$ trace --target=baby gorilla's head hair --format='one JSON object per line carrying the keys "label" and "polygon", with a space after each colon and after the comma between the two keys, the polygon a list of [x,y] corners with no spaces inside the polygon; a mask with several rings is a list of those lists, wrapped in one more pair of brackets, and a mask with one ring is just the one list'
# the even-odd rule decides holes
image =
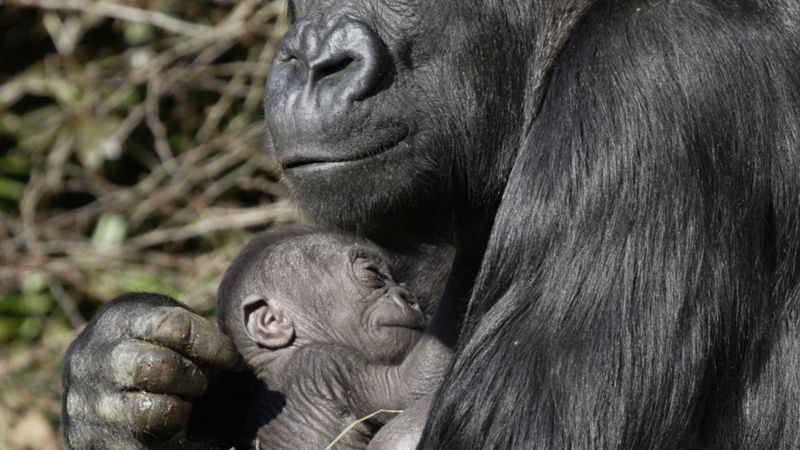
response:
{"label": "baby gorilla's head hair", "polygon": [[259,352],[280,350],[314,344],[337,344],[352,348],[375,360],[395,360],[402,357],[419,337],[426,324],[425,316],[409,293],[393,279],[381,250],[369,242],[311,227],[276,228],[256,237],[237,256],[225,274],[218,294],[218,316],[221,329],[232,338],[245,359]]}
{"label": "baby gorilla's head hair", "polygon": [[243,329],[240,315],[236,313],[247,296],[267,288],[264,277],[266,269],[272,259],[281,255],[274,255],[281,244],[297,239],[322,233],[323,230],[308,226],[297,226],[293,227],[277,227],[258,235],[248,242],[237,255],[226,271],[218,290],[217,307],[218,320],[221,330],[231,337],[235,337],[241,334]]}

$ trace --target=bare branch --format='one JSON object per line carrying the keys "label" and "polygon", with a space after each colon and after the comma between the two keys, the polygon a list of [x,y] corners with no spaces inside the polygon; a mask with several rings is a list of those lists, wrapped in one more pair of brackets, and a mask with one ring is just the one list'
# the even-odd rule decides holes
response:
{"label": "bare branch", "polygon": [[162,163],[166,169],[172,176],[178,169],[168,141],[166,128],[160,117],[160,108],[159,103],[161,96],[161,82],[157,74],[153,74],[150,79],[145,104],[146,121],[155,139],[155,149]]}
{"label": "bare branch", "polygon": [[285,223],[299,221],[300,215],[295,208],[286,201],[282,201],[261,209],[242,211],[224,214],[216,214],[196,222],[180,227],[156,230],[137,237],[128,242],[127,248],[139,249],[175,241],[181,241],[213,232],[235,229],[240,229],[279,222]]}
{"label": "bare branch", "polygon": [[69,11],[75,11],[132,22],[147,23],[175,34],[193,36],[201,35],[209,30],[208,26],[195,24],[176,19],[161,12],[149,11],[133,7],[107,2],[99,2],[87,0],[0,0],[0,5],[33,7],[50,10]]}

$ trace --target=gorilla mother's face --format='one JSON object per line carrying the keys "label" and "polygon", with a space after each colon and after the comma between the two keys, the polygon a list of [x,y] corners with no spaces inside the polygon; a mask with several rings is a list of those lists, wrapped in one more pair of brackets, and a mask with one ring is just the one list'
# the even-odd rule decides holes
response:
{"label": "gorilla mother's face", "polygon": [[[500,9],[474,5],[466,0],[293,0],[287,5],[294,22],[279,48],[270,73],[266,109],[271,149],[283,172],[283,178],[295,200],[315,218],[336,226],[369,234],[370,227],[403,226],[426,228],[431,220],[447,220],[458,202],[471,194],[463,188],[465,178],[472,177],[472,184],[497,189],[493,177],[504,172],[499,149],[518,139],[521,126],[522,68],[511,39],[501,35],[511,29]],[[475,184],[475,177],[488,177]]]}

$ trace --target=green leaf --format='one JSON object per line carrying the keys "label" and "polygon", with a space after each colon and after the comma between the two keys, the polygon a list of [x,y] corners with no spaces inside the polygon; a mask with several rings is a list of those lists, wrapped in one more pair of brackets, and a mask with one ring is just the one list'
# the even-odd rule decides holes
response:
{"label": "green leaf", "polygon": [[24,298],[22,294],[15,292],[16,293],[11,293],[0,296],[0,315],[16,315],[23,314],[25,311]]}
{"label": "green leaf", "polygon": [[106,213],[101,216],[95,229],[92,236],[92,243],[95,248],[101,250],[109,250],[118,249],[124,241],[127,230],[127,223],[125,219],[122,215],[114,213]]}
{"label": "green leaf", "polygon": [[165,281],[161,274],[156,274],[140,269],[133,268],[126,270],[104,271],[94,276],[92,280],[92,285],[105,296],[109,298],[120,294],[124,292],[157,292],[174,297],[178,297],[180,293],[180,289]]}
{"label": "green leaf", "polygon": [[4,156],[0,158],[0,173],[10,175],[20,175],[25,176],[30,174],[32,165],[30,160],[14,156]]}
{"label": "green leaf", "polygon": [[44,291],[47,286],[47,276],[43,271],[31,270],[24,274],[22,281],[22,290],[24,294],[31,295],[38,294]]}
{"label": "green leaf", "polygon": [[35,339],[41,334],[42,330],[42,324],[40,318],[29,317],[24,319],[18,328],[18,336],[24,340],[30,341]]}
{"label": "green leaf", "polygon": [[21,321],[22,320],[16,317],[6,317],[0,316],[0,342],[10,342],[16,335]]}
{"label": "green leaf", "polygon": [[25,296],[25,306],[29,314],[39,316],[46,314],[52,310],[54,306],[54,301],[49,295],[43,294],[33,294]]}
{"label": "green leaf", "polygon": [[19,201],[22,197],[24,192],[25,184],[21,182],[8,178],[0,177],[0,198],[4,198],[9,199],[15,201]]}

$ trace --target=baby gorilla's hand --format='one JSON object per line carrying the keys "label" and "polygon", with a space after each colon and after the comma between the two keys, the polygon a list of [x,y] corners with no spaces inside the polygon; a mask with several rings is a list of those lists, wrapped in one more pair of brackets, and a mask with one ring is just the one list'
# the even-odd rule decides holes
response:
{"label": "baby gorilla's hand", "polygon": [[65,359],[63,408],[65,435],[68,446],[75,449],[92,448],[141,448],[168,441],[187,426],[191,410],[191,401],[204,393],[208,382],[204,370],[212,368],[231,369],[239,364],[239,357],[230,341],[213,324],[172,299],[150,294],[129,294],[110,303],[99,312],[71,346]]}

